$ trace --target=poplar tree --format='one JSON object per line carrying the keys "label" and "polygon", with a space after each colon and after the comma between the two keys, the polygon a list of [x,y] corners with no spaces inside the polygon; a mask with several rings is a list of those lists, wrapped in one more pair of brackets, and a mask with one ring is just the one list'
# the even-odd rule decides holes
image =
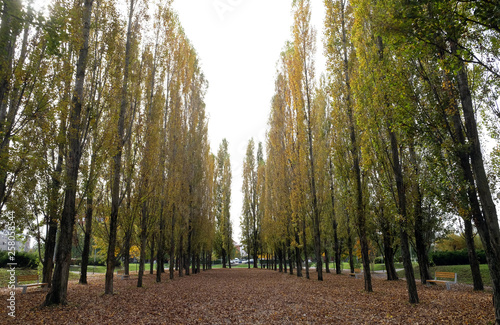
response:
{"label": "poplar tree", "polygon": [[71,251],[73,230],[76,212],[76,203],[77,181],[83,147],[82,140],[82,133],[84,124],[82,122],[82,109],[84,98],[83,90],[86,74],[90,28],[93,0],[86,0],[83,5],[81,19],[82,23],[81,28],[81,40],[75,78],[75,84],[72,96],[71,109],[69,115],[69,125],[67,137],[68,145],[68,151],[66,161],[66,174],[64,204],[60,223],[61,231],[58,242],[58,249],[56,255],[56,265],[53,276],[52,285],[45,299],[44,305],[47,306],[54,304],[67,304],[67,288],[69,277],[69,268],[71,260]]}
{"label": "poplar tree", "polygon": [[216,225],[215,246],[215,250],[222,259],[223,268],[226,268],[226,262],[228,262],[230,268],[230,256],[233,245],[232,238],[232,226],[230,218],[231,188],[231,171],[230,156],[228,152],[228,143],[226,139],[223,139],[216,158],[216,162],[214,180],[214,197]]}

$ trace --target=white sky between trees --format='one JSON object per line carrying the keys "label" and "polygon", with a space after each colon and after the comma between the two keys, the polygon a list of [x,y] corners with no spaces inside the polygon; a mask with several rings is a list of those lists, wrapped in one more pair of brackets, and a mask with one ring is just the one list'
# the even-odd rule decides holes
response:
{"label": "white sky between trees", "polygon": [[[242,167],[249,139],[254,138],[256,145],[262,141],[264,145],[275,80],[277,63],[286,41],[292,39],[291,27],[293,23],[292,0],[175,0],[173,6],[177,12],[187,35],[200,57],[202,69],[209,83],[206,99],[206,109],[209,120],[208,130],[212,152],[216,154],[223,138],[228,139],[232,171],[232,191],[231,218],[233,226],[233,239],[237,242],[241,242],[240,218],[242,209]],[[322,43],[323,35],[324,6],[322,0],[312,0],[312,24],[317,30],[316,80],[325,68]]]}

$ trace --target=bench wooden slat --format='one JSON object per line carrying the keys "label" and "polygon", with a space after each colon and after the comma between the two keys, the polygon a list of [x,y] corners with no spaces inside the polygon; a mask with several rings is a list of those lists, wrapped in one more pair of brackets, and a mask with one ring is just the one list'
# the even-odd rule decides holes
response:
{"label": "bench wooden slat", "polygon": [[[434,280],[427,280],[427,282],[434,283],[442,283],[446,284],[447,291],[448,290],[450,290],[450,285],[452,284],[456,284],[457,282],[457,273],[451,272],[444,272],[436,271]],[[438,280],[438,278],[441,279],[453,279],[453,281],[442,280]]]}
{"label": "bench wooden slat", "polygon": [[[23,294],[26,293],[27,288],[30,287],[36,287],[40,286],[43,287],[48,286],[48,283],[37,282],[39,281],[39,276],[37,275],[20,275],[15,277],[15,286],[18,287],[23,288]],[[36,281],[36,283],[29,283],[21,284],[18,282],[26,282],[29,281]]]}
{"label": "bench wooden slat", "polygon": [[435,272],[435,277],[438,278],[448,278],[455,279],[455,277],[456,273],[450,272]]}
{"label": "bench wooden slat", "polygon": [[17,278],[18,282],[21,281],[37,281],[39,277],[37,276],[39,275],[18,275]]}
{"label": "bench wooden slat", "polygon": [[123,281],[123,279],[127,279],[130,278],[130,273],[129,275],[125,275],[125,274],[124,270],[117,270],[117,274]]}
{"label": "bench wooden slat", "polygon": [[354,271],[354,273],[349,273],[350,276],[354,276],[357,280],[358,276],[360,276],[362,275],[362,273],[361,269],[357,268],[355,268]]}

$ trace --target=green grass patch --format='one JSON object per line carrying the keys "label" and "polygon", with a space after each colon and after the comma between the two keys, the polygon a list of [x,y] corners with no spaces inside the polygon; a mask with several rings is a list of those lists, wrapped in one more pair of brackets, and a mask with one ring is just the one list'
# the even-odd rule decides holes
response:
{"label": "green grass patch", "polygon": [[[19,276],[20,275],[34,275],[38,274],[39,278],[39,281],[42,281],[42,268],[37,269],[21,268],[16,268],[15,273],[15,275]],[[8,287],[10,279],[10,275],[9,270],[8,268],[0,268],[0,287],[3,288]],[[78,280],[79,278],[79,274],[71,273],[70,272],[69,279],[72,280]]]}
{"label": "green grass patch", "polygon": [[[232,263],[231,268],[248,268],[248,264],[239,264],[235,265],[233,264]],[[222,268],[222,264],[216,264],[212,265],[213,270],[214,269]],[[253,268],[253,264],[252,263],[250,267]],[[259,269],[260,267],[260,262],[258,265]],[[227,265],[226,268],[229,268]]]}
{"label": "green grass patch", "polygon": [[[457,282],[465,284],[473,284],[472,273],[469,265],[451,265],[449,266],[436,266],[430,268],[430,273],[431,277],[434,277],[436,271],[443,272],[450,272],[457,273]],[[481,264],[480,267],[481,275],[483,282],[484,286],[491,286],[492,284],[489,272],[488,266],[485,264]],[[414,269],[414,274],[416,279],[420,279],[420,273],[417,265]],[[399,277],[405,277],[405,270],[397,272]]]}

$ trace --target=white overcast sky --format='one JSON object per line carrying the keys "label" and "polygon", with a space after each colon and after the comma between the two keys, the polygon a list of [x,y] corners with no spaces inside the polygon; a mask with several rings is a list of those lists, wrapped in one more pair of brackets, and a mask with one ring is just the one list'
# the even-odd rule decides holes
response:
{"label": "white overcast sky", "polygon": [[[240,220],[242,205],[242,166],[249,138],[265,143],[265,136],[270,108],[270,102],[274,92],[274,83],[276,72],[276,64],[286,41],[292,38],[291,27],[293,23],[292,0],[175,0],[173,4],[188,37],[199,54],[202,68],[210,85],[206,97],[206,108],[209,119],[209,135],[212,151],[216,154],[223,138],[228,139],[232,170],[232,196],[231,219],[233,224],[234,240],[240,243]],[[322,0],[312,0],[312,22],[317,30],[317,77],[324,66],[322,39],[322,30],[324,15]]]}

